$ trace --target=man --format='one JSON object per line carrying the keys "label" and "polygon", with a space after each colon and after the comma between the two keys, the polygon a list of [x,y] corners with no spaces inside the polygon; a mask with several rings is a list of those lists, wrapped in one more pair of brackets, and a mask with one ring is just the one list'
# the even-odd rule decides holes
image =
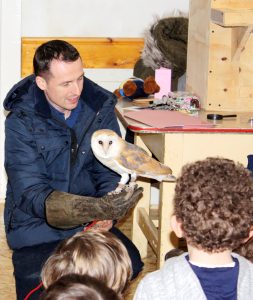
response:
{"label": "man", "polygon": [[13,261],[17,295],[18,299],[23,299],[29,290],[38,284],[41,267],[59,241],[91,226],[90,222],[97,220],[96,230],[109,230],[122,240],[126,247],[131,258],[135,277],[142,268],[142,263],[137,248],[120,231],[113,226],[113,220],[123,217],[136,202],[141,190],[125,191],[118,195],[106,195],[117,187],[118,176],[96,160],[91,150],[90,143],[91,136],[94,131],[104,128],[111,129],[119,133],[119,128],[114,111],[116,101],[113,95],[88,79],[84,77],[82,61],[78,52],[73,46],[64,41],[58,40],[52,40],[41,45],[36,51],[33,62],[34,68],[34,74],[24,79],[15,85],[8,94],[4,102],[4,108],[11,112],[6,119],[5,166],[8,178],[4,218],[8,244],[13,250]]}

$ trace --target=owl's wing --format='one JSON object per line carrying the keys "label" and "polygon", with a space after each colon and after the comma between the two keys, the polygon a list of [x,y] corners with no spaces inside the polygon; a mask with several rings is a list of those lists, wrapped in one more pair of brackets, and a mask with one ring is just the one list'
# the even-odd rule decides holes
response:
{"label": "owl's wing", "polygon": [[144,175],[152,177],[158,174],[171,174],[172,172],[170,168],[164,165],[163,165],[156,160],[149,156],[146,151],[145,151],[141,148],[133,144],[128,143],[124,143],[124,146],[120,154],[117,158],[117,160],[118,164],[129,171],[129,173],[135,172],[138,175]]}

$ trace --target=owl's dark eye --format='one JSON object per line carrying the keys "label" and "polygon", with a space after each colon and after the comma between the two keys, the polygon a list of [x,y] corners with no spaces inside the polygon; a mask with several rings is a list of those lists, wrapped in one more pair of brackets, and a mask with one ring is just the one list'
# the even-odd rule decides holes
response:
{"label": "owl's dark eye", "polygon": [[103,143],[103,141],[99,140],[98,142],[101,146]]}
{"label": "owl's dark eye", "polygon": [[109,141],[109,145],[110,145],[114,142],[111,141]]}

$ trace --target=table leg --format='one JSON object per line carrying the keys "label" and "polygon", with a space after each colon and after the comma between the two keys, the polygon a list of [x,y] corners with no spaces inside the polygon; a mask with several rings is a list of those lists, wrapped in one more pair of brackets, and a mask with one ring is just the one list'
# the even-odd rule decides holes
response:
{"label": "table leg", "polygon": [[175,183],[163,182],[160,185],[160,189],[159,212],[159,216],[158,239],[158,255],[157,259],[158,267],[159,268],[163,265],[164,261],[165,254],[170,250],[177,247],[178,241],[175,235],[172,231],[171,224],[171,216],[173,212],[173,203],[172,201],[173,199]]}
{"label": "table leg", "polygon": [[[143,187],[143,190],[144,189],[142,198],[140,199],[133,212],[132,229],[132,240],[133,242],[137,247],[140,252],[142,258],[147,256],[147,250],[148,242],[145,236],[140,228],[138,224],[138,208],[144,208],[148,215],[149,215],[149,206],[151,193],[150,190],[151,188],[150,181],[145,179],[146,180],[138,180],[137,182],[138,186]],[[135,144],[141,147],[150,154],[150,152],[141,139],[139,135],[135,134]]]}

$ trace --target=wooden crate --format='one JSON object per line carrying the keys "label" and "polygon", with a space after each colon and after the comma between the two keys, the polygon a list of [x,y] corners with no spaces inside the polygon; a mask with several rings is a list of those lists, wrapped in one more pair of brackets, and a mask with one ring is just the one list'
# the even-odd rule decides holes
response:
{"label": "wooden crate", "polygon": [[253,0],[245,0],[241,1],[237,0],[190,0],[189,15],[188,49],[187,58],[187,69],[186,90],[196,93],[200,97],[202,108],[209,111],[253,111],[253,61],[252,57],[253,51]]}

